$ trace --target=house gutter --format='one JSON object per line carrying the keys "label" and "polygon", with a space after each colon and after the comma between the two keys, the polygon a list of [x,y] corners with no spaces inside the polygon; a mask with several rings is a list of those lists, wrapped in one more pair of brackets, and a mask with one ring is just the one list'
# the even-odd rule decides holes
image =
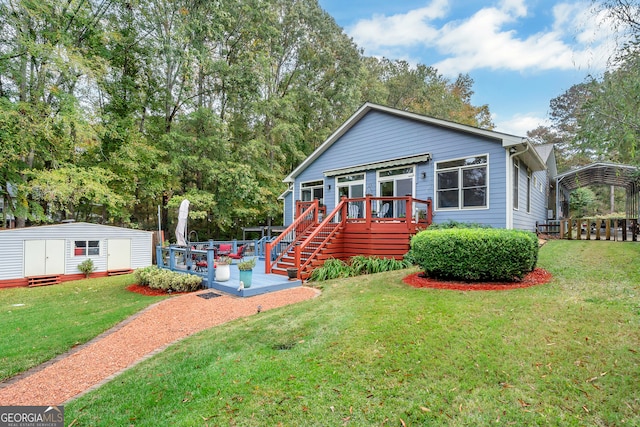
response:
{"label": "house gutter", "polygon": [[506,209],[506,229],[513,229],[513,183],[514,179],[513,172],[513,161],[515,157],[520,155],[528,151],[530,146],[529,144],[523,141],[524,149],[518,152],[515,145],[508,148],[509,154],[506,161],[507,163],[506,167],[508,172],[507,173],[507,189],[506,200],[507,204]]}

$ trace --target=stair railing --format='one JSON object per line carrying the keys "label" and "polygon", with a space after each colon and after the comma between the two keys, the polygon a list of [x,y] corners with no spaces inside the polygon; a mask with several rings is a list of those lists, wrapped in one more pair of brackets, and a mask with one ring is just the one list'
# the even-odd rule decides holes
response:
{"label": "stair railing", "polygon": [[295,220],[286,230],[270,242],[265,242],[265,273],[271,273],[272,269],[293,246],[303,238],[304,234],[318,223],[318,218],[319,204],[318,200],[314,200]]}
{"label": "stair railing", "polygon": [[[336,234],[339,229],[346,222],[348,205],[347,197],[343,197],[341,201],[332,212],[328,215],[323,220],[308,237],[294,247],[294,254],[295,264],[298,268],[298,278],[300,278],[302,273],[311,263],[324,247]],[[308,255],[302,256],[308,249],[310,245],[319,242],[318,246]],[[323,238],[319,237],[321,233],[327,233]]]}

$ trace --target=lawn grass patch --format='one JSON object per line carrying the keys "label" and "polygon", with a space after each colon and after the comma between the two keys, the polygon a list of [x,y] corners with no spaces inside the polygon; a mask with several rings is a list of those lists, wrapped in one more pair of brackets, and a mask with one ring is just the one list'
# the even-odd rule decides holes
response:
{"label": "lawn grass patch", "polygon": [[611,242],[575,242],[551,241],[540,250],[539,266],[553,272],[554,280],[550,284],[498,292],[468,292],[413,288],[403,284],[401,279],[413,269],[324,282],[322,296],[293,306],[261,313],[204,331],[175,345],[65,407],[66,420],[76,426],[93,425],[227,425],[250,426],[277,425],[507,425],[640,425],[639,365],[640,323],[640,273],[633,263],[619,261],[639,259],[640,245]]}
{"label": "lawn grass patch", "polygon": [[134,274],[127,275],[79,280],[45,287],[0,289],[0,323],[2,330],[0,337],[0,381],[8,378],[51,359],[75,346],[86,342],[143,308],[163,298],[161,297],[148,297],[127,291],[126,287],[135,282]]}

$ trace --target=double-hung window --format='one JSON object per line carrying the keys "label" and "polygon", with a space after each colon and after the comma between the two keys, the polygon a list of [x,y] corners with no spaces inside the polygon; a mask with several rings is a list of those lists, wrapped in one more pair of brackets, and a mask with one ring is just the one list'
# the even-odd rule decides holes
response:
{"label": "double-hung window", "polygon": [[487,207],[488,169],[488,162],[487,155],[482,155],[447,161],[439,162],[436,163],[436,203],[437,209],[474,209]]}
{"label": "double-hung window", "polygon": [[307,182],[301,184],[301,201],[311,201],[317,199],[321,205],[324,203],[323,199],[324,185],[323,180]]}
{"label": "double-hung window", "polygon": [[100,246],[98,240],[91,240],[87,241],[83,240],[76,240],[74,243],[74,256],[89,256],[96,255],[94,256],[100,255]]}

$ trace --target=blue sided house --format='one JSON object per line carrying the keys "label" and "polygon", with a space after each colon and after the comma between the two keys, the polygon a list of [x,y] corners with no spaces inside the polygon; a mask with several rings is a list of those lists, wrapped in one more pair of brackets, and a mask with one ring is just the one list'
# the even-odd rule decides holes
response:
{"label": "blue sided house", "polygon": [[535,231],[537,222],[543,222],[554,215],[555,197],[554,183],[550,178],[557,173],[552,145],[535,146],[522,137],[487,130],[429,117],[366,102],[305,160],[284,179],[289,188],[280,196],[284,203],[284,224],[289,227],[271,247],[271,272],[298,267],[303,278],[305,271],[329,257],[344,258],[358,254],[400,257],[408,250],[409,237],[430,224],[452,221],[481,223],[496,228],[518,229]]}

